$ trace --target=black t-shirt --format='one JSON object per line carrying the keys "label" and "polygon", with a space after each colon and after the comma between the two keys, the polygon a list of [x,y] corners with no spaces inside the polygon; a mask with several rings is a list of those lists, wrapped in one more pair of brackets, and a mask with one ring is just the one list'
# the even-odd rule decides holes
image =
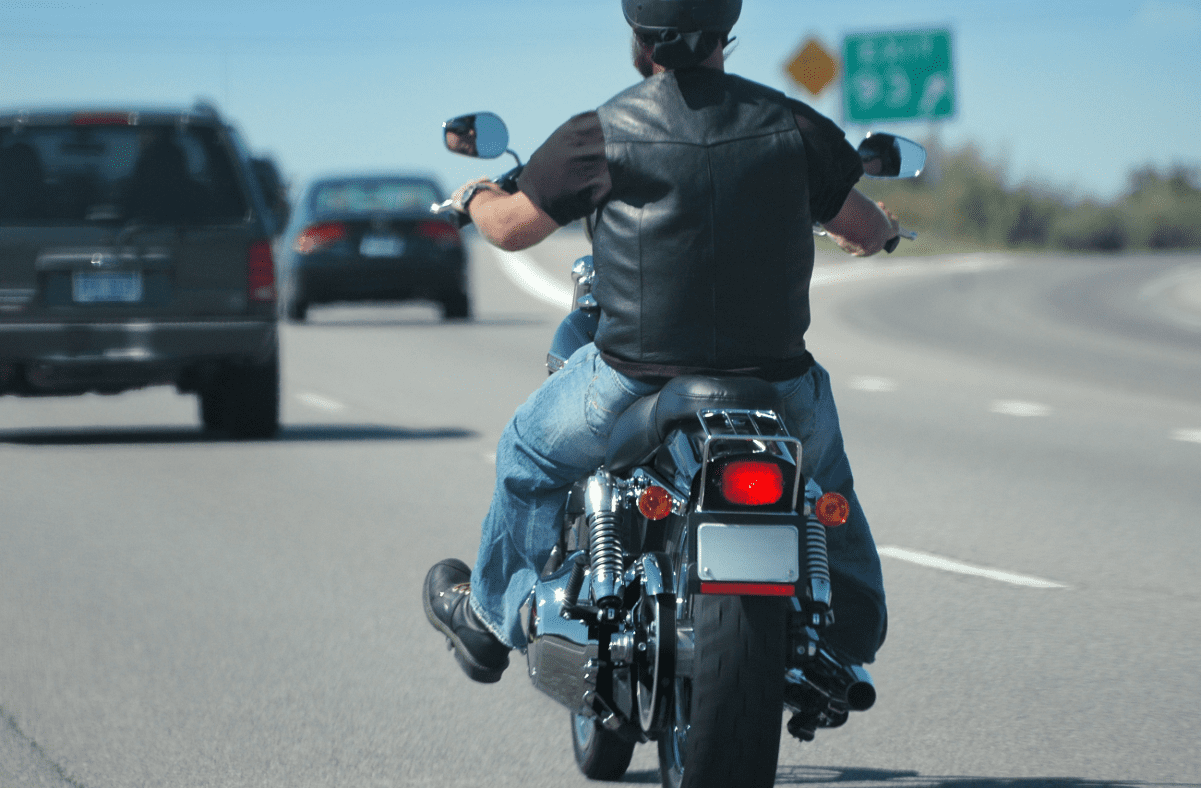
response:
{"label": "black t-shirt", "polygon": [[[607,200],[611,187],[603,131],[597,112],[590,111],[574,116],[559,127],[531,157],[518,180],[518,188],[561,226],[589,215]],[[814,221],[825,224],[837,215],[851,190],[863,174],[861,159],[837,125],[805,104],[793,101],[793,112],[805,146],[809,182],[810,214]]]}

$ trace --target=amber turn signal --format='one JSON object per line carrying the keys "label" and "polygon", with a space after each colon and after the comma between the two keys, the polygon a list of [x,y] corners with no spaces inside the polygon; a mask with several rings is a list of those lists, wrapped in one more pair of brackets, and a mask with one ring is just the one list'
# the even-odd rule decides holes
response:
{"label": "amber turn signal", "polygon": [[837,492],[829,492],[822,495],[815,504],[815,516],[820,523],[827,527],[836,527],[846,523],[850,513],[850,507],[846,498]]}
{"label": "amber turn signal", "polygon": [[672,512],[672,500],[670,495],[664,488],[652,485],[645,490],[639,497],[638,502],[639,511],[650,520],[660,520],[665,518]]}

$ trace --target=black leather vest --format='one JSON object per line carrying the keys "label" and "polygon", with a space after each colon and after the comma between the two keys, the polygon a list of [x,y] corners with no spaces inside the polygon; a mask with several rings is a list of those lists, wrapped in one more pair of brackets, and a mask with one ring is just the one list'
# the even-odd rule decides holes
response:
{"label": "black leather vest", "polygon": [[764,86],[714,69],[696,68],[659,74],[623,92],[598,109],[612,185],[609,201],[601,209],[594,232],[595,296],[603,311],[595,343],[607,355],[628,362],[723,370],[770,366],[806,355],[803,336],[810,322],[808,293],[814,255],[804,144],[786,96]]}

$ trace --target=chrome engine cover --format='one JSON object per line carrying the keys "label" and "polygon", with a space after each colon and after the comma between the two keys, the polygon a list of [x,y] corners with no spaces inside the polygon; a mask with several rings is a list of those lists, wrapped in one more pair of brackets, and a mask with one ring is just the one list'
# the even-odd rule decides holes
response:
{"label": "chrome engine cover", "polygon": [[[529,678],[534,685],[573,713],[624,718],[621,722],[637,723],[642,715],[642,727],[657,727],[661,713],[661,698],[670,677],[675,660],[674,615],[667,617],[662,610],[648,611],[646,605],[663,599],[674,614],[674,604],[669,558],[660,552],[641,555],[627,571],[628,580],[641,584],[640,602],[630,610],[609,610],[614,619],[600,627],[563,614],[571,595],[568,587],[573,567],[583,553],[574,553],[559,568],[543,577],[536,585],[528,618],[527,655]],[[611,672],[604,698],[597,697],[597,680],[602,668]],[[577,599],[591,599],[591,572],[586,572]],[[590,636],[599,629],[604,643]]]}
{"label": "chrome engine cover", "polygon": [[[599,669],[599,642],[589,637],[589,627],[585,622],[562,616],[567,594],[566,589],[573,562],[569,559],[556,571],[544,577],[536,584],[527,633],[527,657],[529,677],[534,686],[576,714],[589,713],[591,708],[586,699],[588,693],[595,691],[597,673]],[[579,597],[586,600],[590,591],[590,578],[586,576]]]}

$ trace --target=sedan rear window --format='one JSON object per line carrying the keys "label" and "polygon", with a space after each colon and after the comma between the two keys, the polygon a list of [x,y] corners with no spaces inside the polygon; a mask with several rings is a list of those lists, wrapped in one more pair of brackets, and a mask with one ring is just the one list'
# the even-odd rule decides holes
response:
{"label": "sedan rear window", "polygon": [[178,125],[107,125],[98,123],[57,126],[34,126],[0,129],[0,224],[73,224],[139,220],[168,223],[222,223],[242,220],[248,210],[229,155],[214,127]]}
{"label": "sedan rear window", "polygon": [[427,181],[405,180],[356,180],[318,183],[314,188],[312,199],[312,207],[314,215],[398,213],[428,212],[430,205],[441,199],[435,186]]}

